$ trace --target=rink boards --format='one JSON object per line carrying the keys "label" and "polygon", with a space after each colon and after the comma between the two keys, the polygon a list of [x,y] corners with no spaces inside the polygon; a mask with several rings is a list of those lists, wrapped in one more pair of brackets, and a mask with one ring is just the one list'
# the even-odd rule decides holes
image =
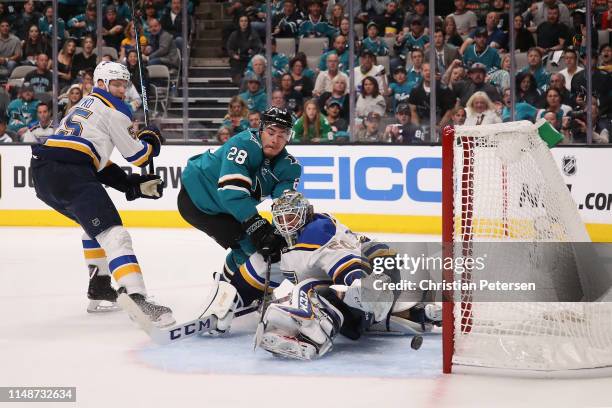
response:
{"label": "rink boards", "polygon": [[[321,146],[290,146],[288,150],[301,161],[304,169],[299,188],[313,203],[317,211],[333,213],[353,229],[362,231],[427,234],[439,234],[441,230],[441,148],[437,146],[397,146],[371,145],[365,146],[325,145]],[[560,147],[552,149],[552,153],[591,236],[594,241],[612,241],[612,185],[608,181],[612,172],[611,149],[595,147]],[[29,166],[31,151],[28,145],[5,145],[0,147],[0,225],[21,226],[59,226],[74,225],[71,221],[51,210],[35,197]],[[158,200],[138,200],[128,203],[121,193],[109,188],[109,193],[120,211],[125,224],[129,226],[164,227],[180,227],[187,226],[176,210],[176,200],[180,187],[180,174],[189,157],[214,147],[198,145],[165,146],[160,157],[155,160],[156,172],[167,182],[163,198]],[[116,151],[111,159],[129,171],[139,170],[129,165]],[[269,199],[261,204],[260,209],[265,212],[269,209]]]}

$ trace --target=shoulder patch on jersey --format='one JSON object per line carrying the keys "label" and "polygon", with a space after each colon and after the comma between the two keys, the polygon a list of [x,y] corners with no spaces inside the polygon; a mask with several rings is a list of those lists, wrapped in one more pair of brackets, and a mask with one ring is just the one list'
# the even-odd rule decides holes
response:
{"label": "shoulder patch on jersey", "polygon": [[250,134],[250,141],[254,142],[258,147],[263,148],[258,136],[255,132],[256,131],[249,130]]}
{"label": "shoulder patch on jersey", "polygon": [[39,121],[34,121],[30,123],[28,127],[30,131],[31,131],[37,128],[41,127]]}
{"label": "shoulder patch on jersey", "polygon": [[336,227],[333,221],[327,217],[319,214],[315,214],[314,218],[302,231],[298,237],[297,243],[294,247],[297,249],[314,250],[324,245],[332,239],[336,232]]}

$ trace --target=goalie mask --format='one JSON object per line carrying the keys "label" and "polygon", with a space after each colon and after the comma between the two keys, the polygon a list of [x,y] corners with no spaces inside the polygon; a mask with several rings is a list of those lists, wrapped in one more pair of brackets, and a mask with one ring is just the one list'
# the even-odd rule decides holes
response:
{"label": "goalie mask", "polygon": [[278,231],[287,239],[292,237],[311,220],[314,213],[313,207],[301,193],[294,191],[287,190],[278,198],[272,203],[272,212],[273,222]]}

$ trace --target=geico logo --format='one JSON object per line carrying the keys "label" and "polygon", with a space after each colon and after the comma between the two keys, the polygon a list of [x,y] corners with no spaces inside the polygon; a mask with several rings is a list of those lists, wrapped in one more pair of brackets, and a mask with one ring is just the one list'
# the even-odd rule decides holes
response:
{"label": "geico logo", "polygon": [[[612,193],[588,193],[586,196],[584,207],[588,209],[605,210],[611,210],[612,206]],[[583,208],[580,205],[579,208]]]}
{"label": "geico logo", "polygon": [[[303,167],[303,172],[298,190],[304,193],[307,198],[316,199],[330,199],[351,200],[355,194],[360,199],[372,201],[396,201],[407,197],[413,201],[441,203],[441,190],[435,191],[421,189],[419,183],[419,173],[424,170],[441,170],[442,162],[441,157],[417,157],[411,159],[404,165],[400,159],[392,157],[364,157],[356,159],[349,157],[298,157]],[[389,178],[368,176],[368,171],[372,169],[383,169],[390,176],[400,174],[404,177],[392,177],[395,182],[389,185]],[[328,188],[313,188],[312,183],[329,183]],[[441,180],[441,174],[434,174],[431,179]]]}

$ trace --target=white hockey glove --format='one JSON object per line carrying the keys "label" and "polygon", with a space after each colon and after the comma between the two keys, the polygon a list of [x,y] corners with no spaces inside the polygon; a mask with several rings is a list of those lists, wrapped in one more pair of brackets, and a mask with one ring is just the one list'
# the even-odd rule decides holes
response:
{"label": "white hockey glove", "polygon": [[374,321],[377,322],[385,319],[392,308],[394,298],[393,293],[389,290],[375,290],[373,284],[374,280],[380,280],[385,283],[391,282],[391,278],[383,274],[371,274],[366,277],[361,279],[355,279],[350,286],[340,285],[333,285],[330,287],[340,294],[340,296],[347,305],[367,313],[371,313],[374,317]]}
{"label": "white hockey glove", "polygon": [[132,174],[127,177],[127,184],[126,197],[129,202],[138,198],[157,199],[161,198],[163,194],[163,183],[160,177],[156,175],[146,175]]}
{"label": "white hockey glove", "polygon": [[343,317],[340,311],[315,292],[314,288],[323,282],[313,279],[307,279],[294,287],[289,304],[271,304],[266,310],[263,321],[265,328],[262,336],[261,347],[275,355],[302,360],[311,360],[322,356],[332,349],[334,339],[343,323]]}

